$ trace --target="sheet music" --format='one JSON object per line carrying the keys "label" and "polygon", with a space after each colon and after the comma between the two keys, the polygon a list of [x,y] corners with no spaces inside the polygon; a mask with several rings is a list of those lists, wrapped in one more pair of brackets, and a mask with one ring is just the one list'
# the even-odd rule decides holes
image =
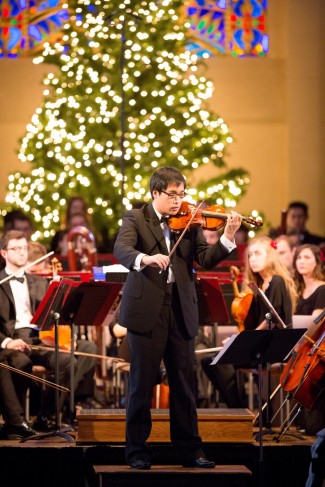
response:
{"label": "sheet music", "polygon": [[122,273],[129,272],[129,269],[120,264],[112,264],[114,265],[103,266],[103,273]]}
{"label": "sheet music", "polygon": [[211,365],[212,365],[216,364],[227,350],[232,344],[237,337],[238,337],[238,333],[237,333],[235,334],[234,334],[227,340],[225,344],[220,351],[215,357],[211,363]]}
{"label": "sheet music", "polygon": [[273,315],[273,316],[277,318],[279,325],[283,328],[287,328],[286,324],[283,321],[276,311],[271,303],[263,291],[259,288],[258,287],[254,281],[249,283],[248,282],[248,287],[252,290],[255,296],[259,295],[266,306]]}

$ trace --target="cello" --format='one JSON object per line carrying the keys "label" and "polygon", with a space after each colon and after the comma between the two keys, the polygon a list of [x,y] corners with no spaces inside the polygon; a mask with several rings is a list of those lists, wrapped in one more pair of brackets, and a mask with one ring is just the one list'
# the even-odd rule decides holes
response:
{"label": "cello", "polygon": [[286,392],[291,393],[293,398],[300,404],[310,411],[313,407],[320,395],[325,390],[325,326],[324,322],[325,314],[325,308],[320,315],[316,318],[294,348],[290,358],[284,368],[280,378],[280,383],[282,387]]}

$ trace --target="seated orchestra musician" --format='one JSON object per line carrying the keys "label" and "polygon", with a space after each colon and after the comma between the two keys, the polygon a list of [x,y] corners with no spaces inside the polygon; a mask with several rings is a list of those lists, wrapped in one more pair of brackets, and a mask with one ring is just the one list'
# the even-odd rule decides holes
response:
{"label": "seated orchestra musician", "polygon": [[[294,277],[298,294],[298,298],[295,315],[305,315],[310,316],[310,323],[321,314],[325,307],[325,257],[318,245],[310,244],[304,244],[297,248],[293,259]],[[298,429],[302,432],[313,435],[325,427],[325,390],[323,390],[311,410],[304,409],[301,415],[297,420]],[[321,333],[323,326],[318,333]]]}
{"label": "seated orchestra musician", "polygon": [[[12,230],[6,233],[2,240],[1,254],[5,261],[5,267],[0,273],[0,281],[13,274],[15,276],[0,284],[0,358],[5,359],[8,364],[19,370],[31,372],[33,365],[41,365],[50,370],[55,370],[55,354],[53,350],[38,350],[35,345],[40,344],[39,333],[31,321],[38,305],[44,297],[48,287],[48,282],[46,278],[24,272],[28,256],[28,241],[22,232]],[[92,397],[94,393],[94,374],[97,363],[97,358],[86,356],[79,356],[76,360],[74,381],[76,399],[81,394],[85,397]],[[34,428],[39,431],[48,431],[55,426],[50,420],[54,413],[54,403],[52,390],[48,390],[44,400],[38,411],[37,417],[34,423]],[[59,354],[59,383],[69,388],[70,378],[70,354]],[[27,389],[32,382],[25,377],[15,373],[12,377],[21,406],[24,407]],[[94,354],[98,353],[96,345],[92,342],[84,340],[77,340],[78,351]],[[68,400],[67,394],[61,394],[60,401],[61,411],[66,407]]]}
{"label": "seated orchestra musician", "polygon": [[[288,326],[292,324],[292,315],[295,305],[297,297],[294,283],[288,271],[280,260],[276,248],[276,243],[268,237],[260,237],[254,239],[249,243],[245,252],[245,261],[243,291],[248,283],[254,281],[257,285],[265,294],[284,323]],[[202,360],[202,365],[207,375],[215,387],[220,393],[228,407],[245,407],[245,403],[243,397],[243,390],[239,391],[236,369],[233,365],[229,364],[225,365],[216,364],[211,366],[211,357]],[[264,303],[259,296],[254,296],[246,318],[244,322],[245,329],[265,329],[268,327],[265,316],[268,311]]]}

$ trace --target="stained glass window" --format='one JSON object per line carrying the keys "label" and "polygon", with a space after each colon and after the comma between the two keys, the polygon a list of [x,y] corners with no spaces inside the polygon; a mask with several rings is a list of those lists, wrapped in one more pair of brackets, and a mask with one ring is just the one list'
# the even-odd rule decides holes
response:
{"label": "stained glass window", "polygon": [[[268,37],[266,27],[267,0],[190,0],[186,2],[186,16],[190,24],[188,49],[200,56],[223,55],[242,56],[264,56],[268,51]],[[23,55],[27,55],[41,45],[44,40],[51,42],[57,40],[64,21],[68,19],[67,7],[62,0],[0,0],[0,57],[17,57]]]}
{"label": "stained glass window", "polygon": [[266,26],[267,0],[195,0],[189,1],[186,8],[190,26],[191,39],[188,48],[200,56],[223,55],[242,56],[264,56],[268,51],[268,38]]}
{"label": "stained glass window", "polygon": [[0,7],[0,17],[1,21],[0,28],[0,57],[9,57],[14,58],[22,55],[26,55],[32,50],[34,50],[46,39],[54,41],[61,29],[65,20],[68,19],[68,15],[67,10],[63,8],[63,4],[62,0],[1,0]]}

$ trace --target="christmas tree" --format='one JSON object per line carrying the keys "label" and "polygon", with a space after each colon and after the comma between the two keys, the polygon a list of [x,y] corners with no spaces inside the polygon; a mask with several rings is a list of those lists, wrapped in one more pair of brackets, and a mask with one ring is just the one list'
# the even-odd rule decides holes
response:
{"label": "christmas tree", "polygon": [[[249,179],[243,169],[227,170],[224,159],[226,147],[233,139],[223,118],[209,111],[207,101],[212,96],[213,84],[201,74],[203,62],[186,49],[188,30],[182,0],[146,1],[142,0],[106,1],[70,0],[69,5],[69,20],[64,26],[61,42],[54,45],[45,44],[42,54],[35,57],[34,63],[50,63],[54,68],[44,79],[44,97],[41,107],[37,108],[21,142],[19,157],[22,163],[29,162],[32,168],[29,174],[18,172],[10,175],[6,201],[8,210],[17,206],[33,217],[37,231],[33,238],[48,242],[59,227],[69,198],[81,194],[87,202],[94,227],[104,238],[113,236],[118,229],[124,211],[137,203],[151,200],[148,185],[150,176],[157,167],[168,165],[178,167],[187,178],[189,198],[195,201],[205,199],[211,203],[233,208],[245,192]],[[208,164],[221,168],[218,177],[191,186],[191,178],[197,168]]]}

